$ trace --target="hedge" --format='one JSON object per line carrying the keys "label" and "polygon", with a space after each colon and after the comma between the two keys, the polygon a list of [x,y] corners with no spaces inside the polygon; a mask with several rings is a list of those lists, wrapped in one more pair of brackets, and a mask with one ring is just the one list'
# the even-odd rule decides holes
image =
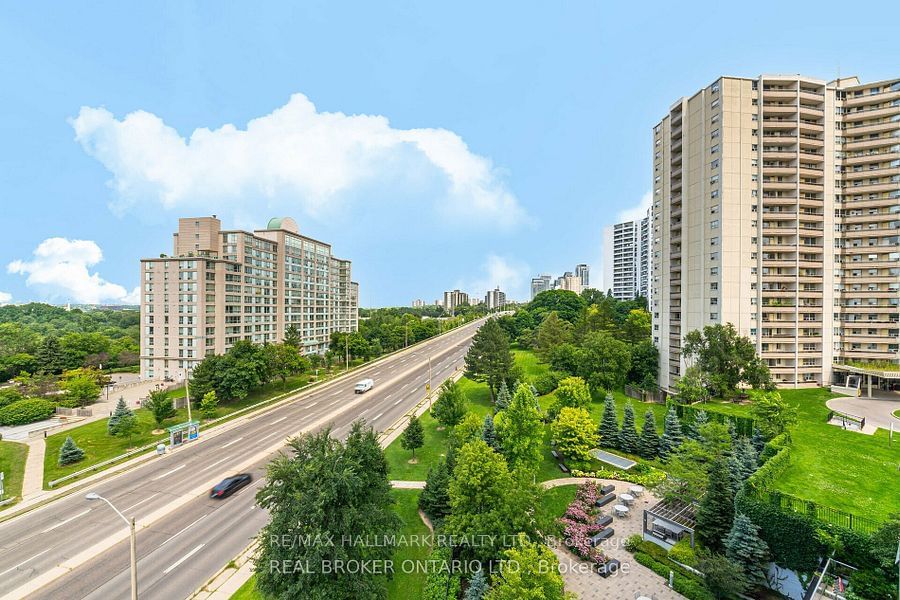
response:
{"label": "hedge", "polygon": [[649,488],[657,485],[666,479],[666,474],[660,470],[654,468],[645,473],[641,473],[630,471],[622,471],[610,469],[603,469],[592,471],[584,471],[573,469],[571,474],[575,477],[586,477],[611,480],[626,481]]}
{"label": "hedge", "polygon": [[790,446],[784,446],[777,450],[777,452],[772,456],[748,478],[747,485],[755,490],[767,490],[775,480],[781,476],[790,464],[790,458],[791,450]]}
{"label": "hedge", "polygon": [[655,559],[651,556],[642,551],[638,551],[634,555],[635,560],[640,564],[650,569],[663,578],[668,581],[670,571],[674,571],[673,584],[673,589],[690,600],[714,600],[713,596],[698,579],[684,575],[678,571],[676,567],[671,567]]}
{"label": "hedge", "polygon": [[26,397],[14,387],[0,388],[0,408],[2,408],[16,402],[26,399]]}
{"label": "hedge", "polygon": [[819,557],[827,554],[825,547],[818,540],[816,534],[818,524],[805,515],[783,510],[776,506],[752,496],[745,489],[738,493],[735,500],[736,511],[747,515],[760,529],[759,535],[768,545],[774,561],[781,566],[800,572],[812,572],[819,563]]}
{"label": "hedge", "polygon": [[37,398],[16,401],[0,409],[0,425],[13,426],[18,425],[22,425],[49,418],[55,411],[55,403],[48,400]]}
{"label": "hedge", "polygon": [[747,437],[752,436],[755,426],[753,418],[727,414],[716,410],[708,404],[701,407],[696,407],[688,405],[675,403],[676,414],[686,423],[692,423],[695,419],[695,415],[699,410],[703,410],[706,414],[710,422],[716,422],[724,424],[733,423],[736,431],[739,435]]}

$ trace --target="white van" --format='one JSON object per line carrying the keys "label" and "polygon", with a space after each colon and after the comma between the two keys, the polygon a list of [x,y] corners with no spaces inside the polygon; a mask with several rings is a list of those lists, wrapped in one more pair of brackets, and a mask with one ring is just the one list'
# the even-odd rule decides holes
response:
{"label": "white van", "polygon": [[364,393],[370,390],[374,387],[374,382],[371,378],[367,378],[360,381],[355,385],[354,392],[358,394]]}

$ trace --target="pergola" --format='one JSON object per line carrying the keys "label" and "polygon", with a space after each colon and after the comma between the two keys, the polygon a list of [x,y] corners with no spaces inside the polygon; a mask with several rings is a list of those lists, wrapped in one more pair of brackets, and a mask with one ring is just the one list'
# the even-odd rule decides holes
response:
{"label": "pergola", "polygon": [[900,370],[882,370],[874,368],[870,369],[843,364],[833,364],[834,371],[840,371],[865,377],[866,385],[866,398],[872,398],[872,389],[873,377],[888,381],[895,380],[900,381]]}
{"label": "pergola", "polygon": [[644,510],[644,521],[643,525],[644,539],[651,541],[669,549],[679,540],[686,535],[690,535],[690,545],[694,548],[694,529],[696,525],[696,507],[694,503],[677,500],[662,500],[652,507]]}

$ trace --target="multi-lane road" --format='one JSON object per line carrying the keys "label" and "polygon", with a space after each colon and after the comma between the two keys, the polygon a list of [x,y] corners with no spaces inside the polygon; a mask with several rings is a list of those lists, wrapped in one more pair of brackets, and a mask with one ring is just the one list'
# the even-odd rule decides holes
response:
{"label": "multi-lane road", "polygon": [[[386,430],[423,398],[430,371],[435,386],[463,366],[463,358],[480,320],[357,371],[352,377],[326,384],[298,395],[296,399],[237,423],[167,455],[153,458],[133,469],[99,482],[92,488],[129,516],[137,517],[138,585],[141,599],[178,599],[187,597],[245,548],[267,520],[266,512],[254,504],[254,496],[263,479],[266,464],[290,436],[330,425],[336,437],[344,437],[353,421],[363,418],[377,430]],[[129,548],[125,523],[103,502],[84,500],[84,493],[76,493],[0,524],[0,598],[81,599],[128,599],[130,592]],[[237,471],[254,473],[254,483],[226,500],[209,500],[208,489],[224,477]],[[376,382],[373,390],[362,395],[353,394],[355,381],[369,376]]]}

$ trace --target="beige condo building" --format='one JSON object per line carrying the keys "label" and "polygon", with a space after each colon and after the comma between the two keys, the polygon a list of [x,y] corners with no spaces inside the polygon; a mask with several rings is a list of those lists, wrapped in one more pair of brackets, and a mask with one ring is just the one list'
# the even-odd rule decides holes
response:
{"label": "beige condo building", "polygon": [[706,325],[729,322],[753,341],[776,381],[784,387],[832,383],[835,366],[851,363],[898,363],[900,267],[900,79],[861,84],[856,76],[828,82],[796,75],[765,75],[755,78],[721,77],[689,98],[679,99],[653,130],[652,293],[653,337],[660,351],[659,386],[670,390],[684,370],[683,335]]}
{"label": "beige condo building", "polygon": [[170,377],[180,379],[205,356],[224,353],[240,339],[259,343],[282,342],[286,328],[293,325],[301,335],[303,352],[308,354],[325,352],[333,331],[355,331],[358,327],[358,284],[351,280],[351,262],[333,257],[330,245],[299,234],[296,222],[289,217],[271,219],[266,229],[253,231],[223,230],[219,218],[213,217],[180,218],[172,256],[141,259],[141,376],[147,379]]}

